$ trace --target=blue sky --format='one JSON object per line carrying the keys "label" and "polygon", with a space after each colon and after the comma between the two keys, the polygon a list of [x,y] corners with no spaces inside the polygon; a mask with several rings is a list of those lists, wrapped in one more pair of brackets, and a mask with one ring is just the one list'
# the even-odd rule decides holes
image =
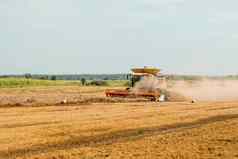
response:
{"label": "blue sky", "polygon": [[127,73],[131,67],[152,66],[161,67],[165,73],[222,75],[225,74],[238,74],[238,12],[237,8],[238,4],[238,0],[132,0],[28,0],[7,0],[0,2],[0,74],[43,73]]}

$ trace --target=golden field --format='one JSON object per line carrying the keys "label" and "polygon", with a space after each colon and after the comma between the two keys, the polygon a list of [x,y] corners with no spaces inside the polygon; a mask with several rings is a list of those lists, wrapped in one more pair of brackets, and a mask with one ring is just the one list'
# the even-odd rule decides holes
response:
{"label": "golden field", "polygon": [[[104,97],[104,91],[106,87],[55,86],[54,86],[43,87],[15,88],[2,88],[0,92],[0,159],[77,159],[81,158],[85,159],[102,158],[163,158],[167,159],[216,158],[225,158],[229,159],[238,158],[238,102],[199,102],[195,103],[185,102],[167,102],[163,103],[151,102],[139,99],[109,99]],[[68,102],[62,103],[63,99]]]}

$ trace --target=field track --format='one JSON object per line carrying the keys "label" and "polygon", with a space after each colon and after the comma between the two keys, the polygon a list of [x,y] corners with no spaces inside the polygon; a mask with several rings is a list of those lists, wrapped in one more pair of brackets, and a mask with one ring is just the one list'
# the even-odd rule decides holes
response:
{"label": "field track", "polygon": [[56,159],[99,158],[199,158],[238,158],[238,102],[199,102],[194,104],[187,102],[170,102],[166,103],[142,102],[105,103],[93,103],[81,105],[66,105],[30,106],[1,107],[0,112],[0,159],[14,158],[35,159]]}

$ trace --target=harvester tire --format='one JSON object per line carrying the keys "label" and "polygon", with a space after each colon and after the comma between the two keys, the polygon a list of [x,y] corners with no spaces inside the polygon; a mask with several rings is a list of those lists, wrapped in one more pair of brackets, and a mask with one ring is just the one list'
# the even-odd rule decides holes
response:
{"label": "harvester tire", "polygon": [[152,97],[151,100],[152,101],[156,102],[157,100],[157,98],[156,97]]}

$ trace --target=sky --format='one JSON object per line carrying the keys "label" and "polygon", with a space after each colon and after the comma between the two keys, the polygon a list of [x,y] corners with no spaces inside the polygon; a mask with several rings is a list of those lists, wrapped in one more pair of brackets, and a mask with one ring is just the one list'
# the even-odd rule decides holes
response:
{"label": "sky", "polygon": [[232,0],[227,1],[223,0],[20,0],[0,0],[0,74],[17,74],[30,73],[37,74],[41,73],[58,74],[75,74],[88,73],[92,74],[109,73],[127,73],[133,67],[140,67],[147,66],[160,67],[164,73],[177,74],[221,75],[230,74],[238,74],[238,0]]}

